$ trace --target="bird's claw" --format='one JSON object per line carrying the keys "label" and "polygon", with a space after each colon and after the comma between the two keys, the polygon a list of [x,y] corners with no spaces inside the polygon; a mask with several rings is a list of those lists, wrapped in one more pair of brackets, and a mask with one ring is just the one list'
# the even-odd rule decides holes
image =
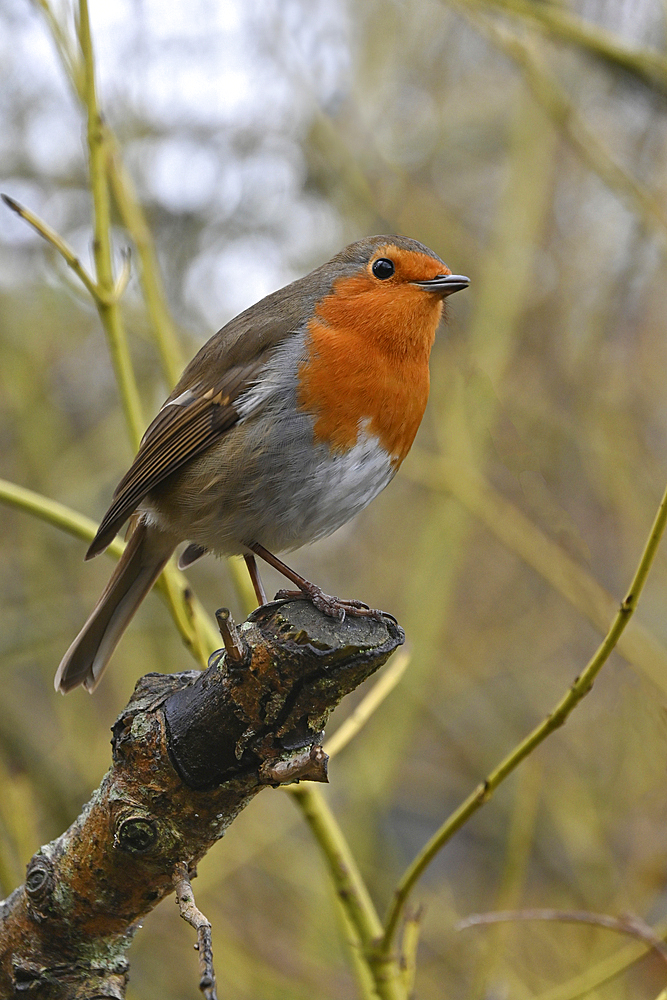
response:
{"label": "bird's claw", "polygon": [[338,598],[334,596],[325,594],[319,587],[312,585],[307,589],[293,591],[287,590],[280,590],[275,594],[275,599],[298,599],[309,600],[317,610],[329,617],[336,618],[342,623],[348,614],[353,617],[368,617],[382,622],[385,616],[383,612],[376,609],[372,609],[366,604],[358,600],[347,600]]}

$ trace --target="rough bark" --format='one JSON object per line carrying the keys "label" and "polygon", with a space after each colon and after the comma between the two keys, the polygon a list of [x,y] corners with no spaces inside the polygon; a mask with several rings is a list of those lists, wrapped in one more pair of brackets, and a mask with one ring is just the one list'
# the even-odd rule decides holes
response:
{"label": "rough bark", "polygon": [[[259,609],[236,631],[227,613],[218,613],[226,650],[212,656],[207,671],[171,675],[149,674],[140,679],[130,700],[113,727],[113,764],[79,817],[61,837],[38,850],[27,866],[26,882],[0,905],[0,997],[36,996],[41,1000],[87,1000],[124,997],[128,970],[126,952],[141,919],[176,887],[182,915],[198,928],[203,953],[208,924],[187,892],[198,863],[238,814],[262,788],[301,779],[326,780],[326,758],[319,744],[328,715],[342,697],[375,671],[404,639],[401,631],[392,618],[348,618],[342,623],[322,615],[304,600],[272,603]],[[216,993],[203,970],[201,988],[208,997]]]}

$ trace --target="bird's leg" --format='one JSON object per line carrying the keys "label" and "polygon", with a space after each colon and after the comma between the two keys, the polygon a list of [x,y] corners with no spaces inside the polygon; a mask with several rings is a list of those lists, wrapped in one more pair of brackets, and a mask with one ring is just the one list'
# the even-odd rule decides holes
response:
{"label": "bird's leg", "polygon": [[246,553],[244,557],[251,581],[259,606],[261,606],[267,603],[267,599],[254,554]]}
{"label": "bird's leg", "polygon": [[248,542],[248,546],[252,551],[298,587],[297,591],[281,590],[276,594],[276,598],[308,599],[319,610],[330,617],[338,618],[342,622],[347,614],[360,617],[372,617],[378,620],[383,620],[384,616],[381,611],[370,608],[362,602],[355,600],[345,600],[325,594],[318,586],[308,581],[260,544],[255,542]]}

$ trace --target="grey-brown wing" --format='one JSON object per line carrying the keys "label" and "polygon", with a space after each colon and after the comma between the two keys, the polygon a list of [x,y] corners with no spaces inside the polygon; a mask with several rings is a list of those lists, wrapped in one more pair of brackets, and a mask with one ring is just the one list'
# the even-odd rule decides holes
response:
{"label": "grey-brown wing", "polygon": [[237,422],[239,416],[234,403],[242,391],[250,385],[265,361],[257,357],[251,364],[239,365],[227,371],[217,384],[197,383],[166,403],[146,431],[134,461],[116,489],[112,502],[86,555],[87,560],[105,549],[120,528],[142,500],[153,488],[191,459],[208,448]]}

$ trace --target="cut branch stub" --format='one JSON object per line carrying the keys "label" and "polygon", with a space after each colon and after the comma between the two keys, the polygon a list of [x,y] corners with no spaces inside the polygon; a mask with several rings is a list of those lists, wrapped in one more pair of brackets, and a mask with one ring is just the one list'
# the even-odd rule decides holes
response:
{"label": "cut branch stub", "polygon": [[[218,785],[230,775],[266,768],[318,743],[331,710],[382,663],[404,639],[403,632],[389,616],[381,622],[367,618],[348,618],[344,623],[317,613],[307,601],[272,602],[256,610],[239,630],[242,643],[252,651],[249,658],[238,660],[213,654],[207,671],[197,676],[197,680],[173,694],[164,706],[171,758],[182,778],[191,788],[204,789]],[[192,718],[211,718],[213,725],[192,726]],[[219,613],[218,618],[226,621],[226,616]]]}
{"label": "cut branch stub", "polygon": [[[232,652],[213,654],[206,671],[169,675],[149,674],[139,680],[131,700],[113,727],[113,765],[78,819],[59,839],[41,848],[28,865],[26,883],[0,905],[0,997],[17,997],[29,990],[42,1000],[72,1000],[88,996],[124,998],[127,969],[126,951],[141,919],[174,889],[174,873],[187,871],[193,878],[198,862],[260,788],[300,780],[326,780],[326,756],[320,746],[323,727],[337,702],[383,664],[405,637],[393,619],[349,618],[344,623],[325,617],[304,600],[271,603],[255,611],[236,633],[231,622]],[[223,630],[231,620],[222,613]]]}

